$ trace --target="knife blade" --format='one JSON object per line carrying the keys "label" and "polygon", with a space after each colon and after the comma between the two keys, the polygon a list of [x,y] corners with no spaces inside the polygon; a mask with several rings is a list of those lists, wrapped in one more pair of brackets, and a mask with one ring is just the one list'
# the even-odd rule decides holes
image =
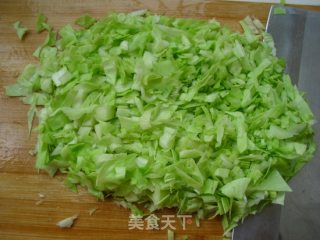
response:
{"label": "knife blade", "polygon": [[[320,88],[320,13],[296,8],[285,7],[286,13],[282,15],[275,15],[273,12],[275,5],[270,8],[266,29],[273,37],[276,49],[276,55],[286,59],[286,72],[290,75],[292,80],[301,90],[305,91],[312,109],[315,115],[316,119],[320,119],[320,95],[318,92]],[[317,239],[320,235],[320,221],[317,221],[315,213],[313,217],[308,217],[313,223],[318,222],[318,227],[313,227],[304,222],[303,227],[299,227],[298,219],[304,215],[299,210],[293,211],[295,205],[299,205],[309,210],[303,200],[303,192],[306,190],[312,191],[312,188],[317,189],[316,184],[320,182],[319,175],[316,170],[320,168],[320,162],[313,161],[309,164],[317,167],[303,169],[293,180],[291,185],[294,190],[289,196],[288,207],[283,209],[278,205],[273,205],[269,206],[260,213],[249,217],[238,227],[234,229],[232,236],[232,240],[277,240],[281,238],[283,240],[289,240],[308,239]],[[320,142],[319,126],[319,122],[316,128],[316,142]],[[316,205],[312,205],[314,210],[320,212],[320,204]],[[313,176],[313,181],[308,182],[307,186],[305,180]],[[315,159],[320,156],[319,150],[314,158]],[[295,229],[295,234],[291,234],[293,225]],[[315,195],[320,198],[320,190]],[[301,191],[295,191],[295,186]],[[304,233],[299,236],[300,231]],[[314,181],[314,179],[318,179],[319,181]],[[281,235],[280,232],[280,224],[281,226]],[[313,202],[317,201],[313,198]],[[312,234],[309,233],[313,230]]]}

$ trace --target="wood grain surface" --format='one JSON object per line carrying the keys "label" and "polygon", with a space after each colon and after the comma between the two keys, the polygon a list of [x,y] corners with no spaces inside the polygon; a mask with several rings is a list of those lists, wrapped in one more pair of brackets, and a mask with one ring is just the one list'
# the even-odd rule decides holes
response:
{"label": "wood grain surface", "polygon": [[[64,186],[63,182],[64,176],[59,174],[53,178],[49,177],[46,172],[38,172],[35,168],[35,157],[27,153],[33,149],[36,141],[36,134],[32,133],[29,139],[27,131],[27,114],[28,106],[22,104],[18,98],[9,98],[4,95],[4,86],[14,83],[17,76],[28,62],[37,62],[31,55],[37,46],[41,44],[47,33],[37,34],[35,30],[35,23],[38,13],[43,13],[49,18],[48,23],[57,29],[68,23],[73,23],[76,18],[84,14],[89,14],[99,19],[110,11],[127,12],[140,9],[147,9],[155,13],[181,17],[208,19],[215,18],[234,30],[239,30],[238,21],[248,15],[254,16],[266,22],[270,4],[238,3],[219,1],[177,0],[150,0],[146,1],[140,0],[96,0],[92,1],[82,0],[58,0],[54,1],[44,0],[0,0],[0,153],[0,239],[115,239],[119,240],[126,239],[166,239],[167,230],[128,230],[129,211],[116,205],[110,198],[102,202],[89,195],[85,189],[79,189],[79,193],[74,193]],[[212,220],[203,220],[199,228],[195,226],[194,221],[186,226],[186,230],[181,229],[180,223],[176,221],[175,239],[182,239],[183,235],[188,235],[190,239],[206,239],[215,240],[222,239],[221,219],[217,218]],[[23,41],[19,41],[12,26],[18,19],[30,30]],[[71,229],[61,229],[56,226],[57,221],[76,214],[80,215]],[[165,214],[175,214],[174,208],[155,213],[160,217]],[[39,193],[44,195],[43,203],[39,204]],[[94,208],[99,208],[91,217],[89,211]],[[320,10],[320,7],[304,7],[304,8]]]}

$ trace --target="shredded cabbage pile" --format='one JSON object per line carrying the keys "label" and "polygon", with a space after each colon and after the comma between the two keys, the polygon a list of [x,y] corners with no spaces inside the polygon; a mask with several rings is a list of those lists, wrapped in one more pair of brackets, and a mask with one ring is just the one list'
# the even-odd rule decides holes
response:
{"label": "shredded cabbage pile", "polygon": [[101,199],[110,195],[131,204],[141,204],[151,211],[168,207],[177,207],[179,213],[196,213],[199,218],[215,215],[223,215],[223,227],[226,234],[249,214],[254,214],[270,203],[283,204],[285,192],[292,191],[286,182],[310,159],[315,149],[313,141],[313,115],[303,96],[291,82],[289,76],[284,73],[285,61],[275,57],[272,38],[261,30],[263,26],[259,21],[248,18],[240,22],[245,33],[232,32],[214,20],[204,21],[153,15],[142,11],[126,14],[111,14],[99,21],[87,15],[75,21],[81,28],[77,29],[67,25],[61,28],[58,35],[40,19],[38,23],[40,29],[47,29],[48,35],[45,41],[33,54],[39,58],[40,64],[27,65],[15,84],[6,88],[7,96],[22,96],[23,102],[32,105],[28,115],[29,131],[32,127],[32,119],[36,114],[39,118],[36,168],[47,170],[53,176],[57,170],[67,174],[66,184],[75,190],[78,184],[86,187],[90,193]]}

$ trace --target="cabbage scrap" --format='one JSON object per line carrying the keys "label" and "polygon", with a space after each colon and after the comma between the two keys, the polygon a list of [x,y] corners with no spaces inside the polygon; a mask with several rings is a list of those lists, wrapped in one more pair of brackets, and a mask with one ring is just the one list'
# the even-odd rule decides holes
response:
{"label": "cabbage scrap", "polygon": [[74,215],[74,216],[69,217],[62,220],[58,222],[57,223],[56,225],[61,228],[71,228],[73,226],[74,222],[78,217],[78,215]]}
{"label": "cabbage scrap", "polygon": [[19,21],[18,21],[14,23],[13,26],[19,39],[22,40],[23,40],[23,39],[25,35],[28,31],[28,29],[26,27],[22,26],[21,22]]}
{"label": "cabbage scrap", "polygon": [[51,27],[48,25],[46,21],[47,21],[47,17],[45,15],[41,14],[39,14],[37,18],[36,27],[36,32],[40,33],[41,32],[44,30],[50,31]]}
{"label": "cabbage scrap", "polygon": [[174,232],[172,230],[168,229],[167,234],[167,240],[174,240]]}
{"label": "cabbage scrap", "polygon": [[167,207],[176,207],[179,213],[196,213],[198,218],[203,218],[211,214],[221,215],[223,227],[226,234],[248,215],[257,213],[270,203],[283,204],[285,193],[292,191],[287,183],[311,158],[315,149],[312,125],[314,121],[313,115],[303,96],[285,73],[285,61],[274,56],[274,46],[271,36],[263,32],[263,27],[259,21],[248,18],[240,22],[245,33],[232,32],[214,20],[204,21],[152,15],[143,10],[129,14],[111,14],[99,21],[85,15],[76,22],[85,28],[76,29],[67,24],[59,30],[59,39],[50,28],[47,40],[38,50],[39,63],[26,66],[16,83],[6,88],[7,96],[22,96],[23,102],[32,105],[29,115],[29,128],[35,114],[39,119],[36,168],[47,170],[51,176],[58,171],[66,173],[66,185],[75,191],[78,185],[86,187],[90,193],[100,199],[110,195],[125,202],[136,211],[135,204],[144,205],[150,212]]}

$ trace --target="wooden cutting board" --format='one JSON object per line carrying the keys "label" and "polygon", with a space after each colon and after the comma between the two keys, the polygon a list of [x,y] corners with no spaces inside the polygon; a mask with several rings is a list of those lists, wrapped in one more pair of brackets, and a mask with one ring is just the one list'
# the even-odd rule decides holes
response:
{"label": "wooden cutting board", "polygon": [[[4,95],[4,86],[14,83],[17,75],[26,64],[37,61],[32,57],[33,51],[40,45],[46,36],[46,32],[38,35],[35,31],[35,23],[38,13],[43,13],[49,18],[48,23],[57,29],[66,24],[73,23],[76,18],[84,14],[89,14],[97,18],[101,18],[110,11],[125,12],[141,9],[148,9],[155,13],[181,17],[208,19],[215,18],[228,25],[234,30],[239,30],[238,21],[248,15],[258,17],[262,22],[266,22],[270,4],[234,3],[222,1],[178,0],[147,0],[116,0],[112,1],[98,0],[91,1],[81,0],[58,0],[54,1],[28,0],[1,0],[0,5],[0,137],[0,239],[114,239],[118,240],[127,239],[166,239],[167,229],[161,230],[129,230],[129,211],[116,205],[111,199],[100,202],[90,195],[83,189],[79,189],[79,193],[74,193],[64,186],[63,182],[64,176],[60,174],[51,179],[45,172],[38,172],[34,167],[35,157],[27,153],[33,149],[36,141],[36,134],[32,134],[29,139],[27,131],[27,114],[28,106],[22,104],[18,98],[9,98]],[[175,239],[182,239],[183,235],[188,235],[190,239],[222,239],[222,229],[219,218],[202,221],[199,228],[195,226],[194,218],[186,224],[186,230],[182,229],[176,217],[172,225],[177,228]],[[30,31],[23,41],[19,41],[12,26],[19,19]],[[76,214],[80,215],[71,229],[59,229],[55,224],[60,220]],[[175,209],[155,213],[163,221],[166,215],[175,215]],[[97,207],[96,212],[90,216],[89,211]],[[44,195],[43,202],[40,201],[39,193]],[[304,7],[310,9],[320,9],[319,7]]]}

